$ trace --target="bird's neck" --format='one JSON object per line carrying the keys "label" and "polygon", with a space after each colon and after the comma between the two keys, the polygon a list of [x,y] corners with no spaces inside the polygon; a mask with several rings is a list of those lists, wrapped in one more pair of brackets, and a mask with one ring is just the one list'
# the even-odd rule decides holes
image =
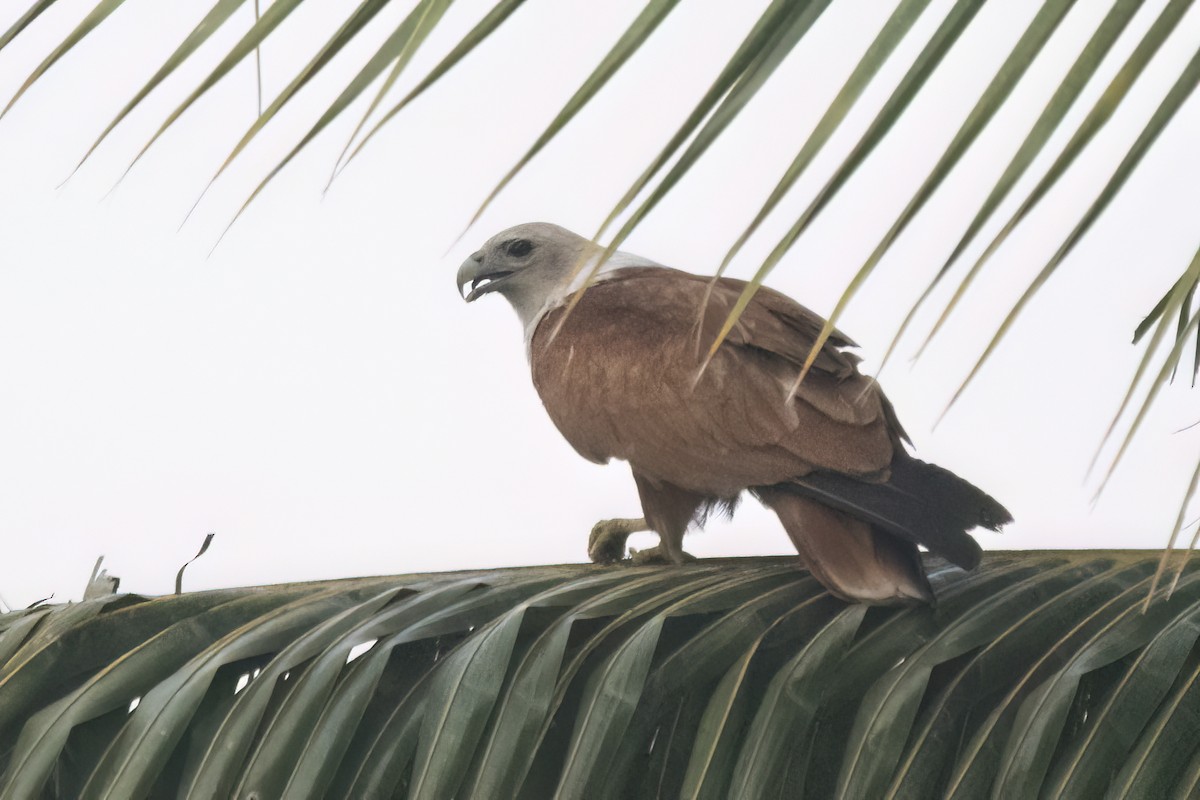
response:
{"label": "bird's neck", "polygon": [[568,298],[586,285],[594,285],[613,278],[622,269],[632,267],[660,267],[663,266],[649,259],[621,251],[617,251],[608,258],[592,276],[601,253],[589,258],[571,279],[562,282],[541,298],[540,302],[512,303],[519,317],[524,330],[524,337],[527,357],[530,356],[532,339],[537,327],[548,312],[566,303]]}

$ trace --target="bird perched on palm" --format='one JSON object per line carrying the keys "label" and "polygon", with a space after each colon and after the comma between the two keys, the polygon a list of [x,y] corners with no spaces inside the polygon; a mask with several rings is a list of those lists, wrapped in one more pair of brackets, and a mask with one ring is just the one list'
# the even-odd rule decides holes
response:
{"label": "bird perched on palm", "polygon": [[[719,507],[731,511],[746,490],[775,512],[810,570],[832,593],[847,600],[878,604],[930,602],[934,599],[920,561],[918,544],[968,570],[977,564],[981,550],[968,531],[978,526],[996,530],[1012,517],[990,496],[946,470],[913,458],[904,447],[908,438],[877,382],[859,373],[851,339],[836,331],[827,340],[798,388],[795,381],[825,321],[780,292],[761,287],[709,362],[705,353],[745,286],[744,281],[693,275],[620,251],[600,263],[604,251],[585,238],[549,223],[528,223],[498,233],[461,265],[456,280],[468,303],[490,292],[504,295],[520,317],[535,386],[554,424],[577,452],[593,462],[628,461],[639,493],[644,519],[604,521],[593,529],[588,553],[596,562],[622,558],[629,533],[645,528],[659,534],[661,544],[637,558],[682,563],[684,532]],[[595,266],[594,284],[577,296]]]}

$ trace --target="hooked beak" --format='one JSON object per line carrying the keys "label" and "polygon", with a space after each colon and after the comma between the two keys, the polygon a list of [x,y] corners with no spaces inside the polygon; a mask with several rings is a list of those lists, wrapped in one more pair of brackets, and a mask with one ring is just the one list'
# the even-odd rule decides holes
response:
{"label": "hooked beak", "polygon": [[463,297],[469,304],[481,296],[497,289],[502,281],[512,275],[512,271],[499,271],[487,272],[484,267],[482,253],[476,252],[462,263],[457,274],[457,285],[461,296],[465,286],[470,285],[471,291]]}

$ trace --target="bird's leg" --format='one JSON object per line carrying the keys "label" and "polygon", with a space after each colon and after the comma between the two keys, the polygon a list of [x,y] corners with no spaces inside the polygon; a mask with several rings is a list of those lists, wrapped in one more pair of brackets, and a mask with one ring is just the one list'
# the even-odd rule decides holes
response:
{"label": "bird's leg", "polygon": [[594,563],[613,563],[624,559],[627,539],[631,534],[648,530],[649,526],[644,518],[615,518],[617,519],[602,520],[594,525],[589,536],[588,549],[589,559]]}
{"label": "bird's leg", "polygon": [[657,563],[683,564],[685,560],[696,560],[682,550],[682,541],[685,531],[706,499],[706,497],[667,483],[653,481],[635,472],[634,476],[649,528],[660,535],[659,546],[631,553],[634,565]]}
{"label": "bird's leg", "polygon": [[659,544],[654,547],[636,551],[631,551],[631,559],[634,565],[659,564],[670,564],[679,565],[685,562],[685,558],[694,561],[694,557],[684,553],[682,549],[682,538],[687,526],[685,522],[683,526],[676,525],[655,531],[659,534]]}

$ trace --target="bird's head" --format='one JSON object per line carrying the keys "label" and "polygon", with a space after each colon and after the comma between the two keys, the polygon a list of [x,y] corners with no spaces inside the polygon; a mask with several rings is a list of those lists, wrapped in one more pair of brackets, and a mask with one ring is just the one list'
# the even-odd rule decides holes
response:
{"label": "bird's head", "polygon": [[483,247],[465,260],[459,269],[457,279],[460,294],[469,286],[464,300],[471,302],[487,293],[498,292],[507,298],[519,312],[526,306],[540,306],[551,296],[562,291],[570,281],[585,254],[594,248],[588,240],[559,226],[548,223],[526,223],[505,230],[488,240]]}

